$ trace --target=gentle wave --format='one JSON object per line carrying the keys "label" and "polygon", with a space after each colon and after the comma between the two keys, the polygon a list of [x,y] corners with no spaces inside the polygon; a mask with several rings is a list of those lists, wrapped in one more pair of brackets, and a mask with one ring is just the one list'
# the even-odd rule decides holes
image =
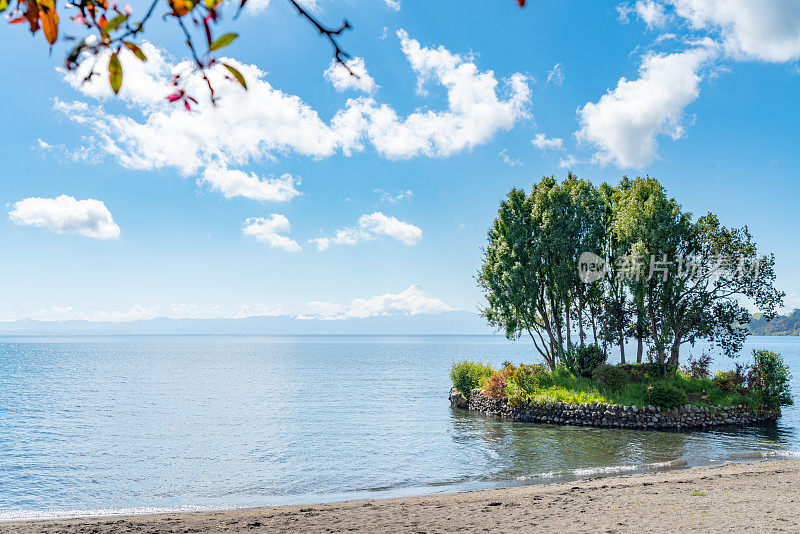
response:
{"label": "gentle wave", "polygon": [[800,451],[786,450],[775,450],[773,451],[757,451],[738,453],[732,453],[728,455],[728,458],[734,460],[760,459],[764,459],[768,458],[773,459],[789,459],[800,458]]}
{"label": "gentle wave", "polygon": [[210,511],[218,508],[207,506],[178,506],[176,507],[141,507],[94,509],[81,509],[61,510],[57,509],[35,510],[0,510],[0,522],[36,520],[69,519],[74,518],[124,516],[135,515]]}
{"label": "gentle wave", "polygon": [[670,461],[641,464],[604,466],[585,468],[581,468],[569,470],[553,471],[531,475],[518,477],[518,480],[526,480],[564,478],[571,477],[584,478],[637,472],[654,471],[683,468],[688,467],[689,463],[684,460],[674,460]]}

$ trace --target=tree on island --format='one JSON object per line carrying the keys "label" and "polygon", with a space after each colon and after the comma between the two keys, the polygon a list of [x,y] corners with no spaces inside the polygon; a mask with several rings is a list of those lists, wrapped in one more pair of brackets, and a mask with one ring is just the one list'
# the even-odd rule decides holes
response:
{"label": "tree on island", "polygon": [[[748,228],[730,229],[723,226],[712,212],[696,220],[665,192],[659,181],[649,178],[623,179],[616,188],[604,183],[599,188],[570,174],[562,183],[549,176],[534,185],[530,194],[514,188],[501,203],[497,218],[489,231],[483,266],[478,278],[488,303],[483,313],[490,325],[502,330],[510,340],[527,333],[551,370],[574,348],[587,346],[584,325],[592,325],[592,343],[619,346],[621,362],[625,362],[624,342],[630,338],[637,339],[637,363],[641,363],[646,346],[649,360],[677,368],[681,346],[705,339],[733,358],[740,352],[752,316],[742,300],[752,302],[766,318],[774,317],[784,294],[775,288],[774,255],[760,256]],[[605,258],[608,276],[586,282],[579,275],[579,257],[586,251]],[[577,343],[573,343],[572,333],[578,329]]]}

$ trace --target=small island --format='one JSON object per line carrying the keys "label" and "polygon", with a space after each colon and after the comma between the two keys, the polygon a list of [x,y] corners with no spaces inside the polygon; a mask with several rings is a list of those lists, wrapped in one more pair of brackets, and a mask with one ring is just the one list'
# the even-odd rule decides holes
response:
{"label": "small island", "polygon": [[[561,183],[549,176],[535,183],[530,193],[513,188],[505,198],[490,229],[478,280],[488,303],[482,315],[511,341],[528,335],[543,363],[517,366],[507,361],[499,370],[478,362],[461,361],[452,365],[451,405],[522,421],[623,428],[688,430],[735,424],[749,424],[778,418],[782,406],[791,404],[788,369],[779,354],[768,350],[753,350],[751,362],[711,375],[712,356],[704,354],[681,365],[681,348],[702,341],[729,357],[737,359],[753,323],[761,325],[776,317],[785,294],[775,288],[774,256],[760,254],[748,228],[726,228],[712,212],[694,220],[655,178],[623,178],[616,187],[605,183],[598,186],[569,174]],[[635,363],[627,363],[625,348],[629,339],[636,342]],[[608,365],[610,352],[617,350],[620,364]]]}

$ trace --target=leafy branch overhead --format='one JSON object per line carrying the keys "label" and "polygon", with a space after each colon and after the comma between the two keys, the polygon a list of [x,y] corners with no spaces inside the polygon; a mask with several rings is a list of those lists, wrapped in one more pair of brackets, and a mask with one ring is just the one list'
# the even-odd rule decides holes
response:
{"label": "leafy branch overhead", "polygon": [[[240,35],[231,31],[215,37],[212,28],[222,20],[226,8],[235,2],[233,19],[237,18],[248,0],[153,0],[143,15],[137,18],[127,3],[120,7],[115,3],[109,4],[108,0],[73,0],[61,6],[62,14],[68,14],[68,19],[87,34],[82,38],[63,34],[60,39],[77,42],[66,56],[65,65],[68,70],[74,70],[89,60],[91,67],[83,81],[88,81],[99,74],[96,69],[105,52],[110,52],[108,59],[108,82],[114,93],[118,94],[124,82],[123,66],[119,58],[121,53],[130,53],[144,63],[148,60],[137,41],[141,37],[152,17],[161,8],[161,20],[173,19],[191,55],[195,72],[199,72],[208,88],[212,104],[216,103],[215,91],[206,71],[220,63],[230,74],[227,78],[247,89],[247,84],[242,74],[234,66],[222,62],[212,54],[232,44]],[[6,12],[9,24],[26,24],[33,35],[40,30],[51,47],[59,40],[61,23],[56,0],[0,0],[0,13]],[[333,28],[324,25],[296,0],[288,0],[298,14],[332,44],[334,60],[353,76],[357,76],[346,62],[351,56],[342,48],[339,39],[346,30],[352,29],[346,18],[341,26]],[[175,91],[167,98],[171,102],[181,102],[188,111],[198,101],[186,92],[184,76],[176,75],[172,81]],[[201,38],[205,43],[205,53],[197,43]],[[516,0],[520,7],[524,7],[526,0]]]}

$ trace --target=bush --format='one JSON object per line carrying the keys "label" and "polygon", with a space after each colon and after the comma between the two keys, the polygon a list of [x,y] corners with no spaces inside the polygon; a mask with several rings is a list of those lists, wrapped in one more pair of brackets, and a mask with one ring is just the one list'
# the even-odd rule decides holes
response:
{"label": "bush", "polygon": [[745,373],[745,368],[738,364],[736,364],[736,369],[733,371],[721,371],[716,374],[713,379],[712,382],[715,387],[724,391],[729,392],[743,393],[746,391],[745,384],[747,377]]}
{"label": "bush", "polygon": [[599,365],[606,361],[606,355],[599,346],[594,344],[577,347],[573,347],[569,350],[565,352],[565,365],[570,372],[575,375],[590,378],[595,369]]}
{"label": "bush", "polygon": [[630,381],[635,382],[641,382],[645,379],[647,374],[645,365],[641,364],[618,364],[617,367],[628,375]]}
{"label": "bush", "polygon": [[653,405],[668,408],[678,407],[687,403],[687,397],[684,391],[675,387],[661,383],[657,383],[649,386],[644,392],[644,398],[647,403]]}
{"label": "bush", "polygon": [[507,380],[520,388],[524,393],[532,394],[538,389],[546,385],[550,376],[547,370],[541,365],[526,365],[522,364],[512,372]]}
{"label": "bush", "polygon": [[592,376],[597,385],[611,391],[621,391],[629,381],[629,377],[625,371],[617,367],[603,363],[597,366],[594,371]]}
{"label": "bush", "polygon": [[454,387],[468,399],[472,390],[483,386],[487,379],[493,375],[494,371],[491,366],[477,362],[461,361],[453,364],[451,368],[450,375]]}
{"label": "bush", "polygon": [[702,379],[709,378],[710,374],[709,370],[711,362],[711,355],[704,353],[696,360],[690,357],[688,361],[689,365],[683,369],[690,377]]}
{"label": "bush", "polygon": [[775,409],[785,405],[791,405],[793,402],[790,391],[789,384],[790,377],[788,368],[779,354],[766,350],[753,350],[754,364],[748,377],[749,389],[759,400],[761,405],[770,409]]}
{"label": "bush", "polygon": [[506,396],[506,387],[508,384],[509,379],[517,369],[509,363],[505,361],[503,369],[491,375],[486,381],[483,387],[484,394],[489,397],[495,399],[499,399]]}

